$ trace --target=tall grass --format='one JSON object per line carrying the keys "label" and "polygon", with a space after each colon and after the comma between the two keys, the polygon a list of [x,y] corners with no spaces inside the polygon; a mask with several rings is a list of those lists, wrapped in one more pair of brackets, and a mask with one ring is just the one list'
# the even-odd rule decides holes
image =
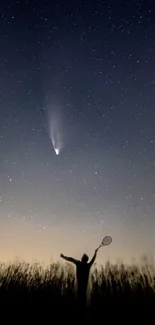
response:
{"label": "tall grass", "polygon": [[[17,262],[13,264],[0,264],[0,302],[2,311],[6,308],[9,310],[18,311],[16,316],[21,313],[28,317],[33,314],[36,319],[47,316],[53,319],[55,317],[75,317],[77,310],[75,295],[75,269],[69,264],[63,265],[58,263],[54,263],[45,268],[38,263],[31,264]],[[144,311],[150,314],[151,310],[155,305],[155,267],[146,260],[142,264],[136,265],[131,265],[119,264],[113,265],[107,262],[104,267],[93,268],[90,277],[89,303],[87,310],[91,319],[105,316],[111,317],[115,310],[120,315],[126,310],[132,313],[139,312],[142,317]]]}

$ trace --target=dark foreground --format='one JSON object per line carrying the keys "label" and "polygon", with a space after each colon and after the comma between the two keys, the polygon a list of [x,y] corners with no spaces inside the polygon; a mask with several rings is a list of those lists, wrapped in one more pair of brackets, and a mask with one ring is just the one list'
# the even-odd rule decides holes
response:
{"label": "dark foreground", "polygon": [[86,307],[82,308],[76,303],[75,292],[74,269],[68,266],[64,269],[60,264],[53,264],[45,270],[40,265],[36,264],[31,265],[23,263],[17,263],[13,265],[6,265],[2,264],[0,268],[0,295],[1,323],[17,323],[21,324],[26,323],[31,324],[44,323],[58,324],[61,322],[86,324],[99,322],[100,324],[109,321],[110,324],[113,321],[123,324],[130,322],[138,324],[142,321],[149,322],[152,316],[152,322],[154,325],[155,311],[155,270],[153,265],[145,263],[140,267],[135,266],[115,265],[106,264],[105,268],[93,269],[91,277],[92,287],[88,296],[88,303]]}

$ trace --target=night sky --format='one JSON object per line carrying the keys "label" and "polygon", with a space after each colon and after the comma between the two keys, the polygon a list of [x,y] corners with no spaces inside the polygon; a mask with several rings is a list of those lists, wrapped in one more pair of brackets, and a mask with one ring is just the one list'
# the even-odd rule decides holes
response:
{"label": "night sky", "polygon": [[111,246],[99,250],[98,263],[109,259],[114,262],[118,258],[128,261],[134,258],[140,258],[143,253],[153,254],[155,245],[155,74],[155,5],[153,1],[132,0],[56,1],[1,1],[0,8],[0,259],[5,261],[17,258],[33,261],[34,259],[47,262],[59,259],[60,252],[78,258],[85,252],[91,256],[105,234],[114,237]]}

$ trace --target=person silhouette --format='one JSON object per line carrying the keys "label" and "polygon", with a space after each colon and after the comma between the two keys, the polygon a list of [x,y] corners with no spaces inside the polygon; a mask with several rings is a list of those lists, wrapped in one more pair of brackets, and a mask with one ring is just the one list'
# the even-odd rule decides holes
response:
{"label": "person silhouette", "polygon": [[86,305],[86,296],[88,284],[89,276],[90,269],[94,262],[96,258],[98,249],[96,249],[92,258],[90,262],[88,262],[89,258],[87,254],[83,254],[81,260],[77,260],[71,257],[68,257],[62,254],[59,256],[69,262],[72,262],[76,267],[77,288],[77,299],[78,303],[82,306]]}

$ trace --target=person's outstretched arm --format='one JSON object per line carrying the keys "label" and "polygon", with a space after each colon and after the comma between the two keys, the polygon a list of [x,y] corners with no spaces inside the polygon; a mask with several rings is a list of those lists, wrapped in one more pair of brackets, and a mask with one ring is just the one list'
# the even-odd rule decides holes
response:
{"label": "person's outstretched arm", "polygon": [[74,263],[76,266],[79,261],[71,257],[68,257],[62,254],[60,254],[61,255],[59,256],[67,261]]}
{"label": "person's outstretched arm", "polygon": [[90,262],[89,261],[90,268],[92,266],[95,261],[97,254],[98,249],[96,249],[94,254]]}

